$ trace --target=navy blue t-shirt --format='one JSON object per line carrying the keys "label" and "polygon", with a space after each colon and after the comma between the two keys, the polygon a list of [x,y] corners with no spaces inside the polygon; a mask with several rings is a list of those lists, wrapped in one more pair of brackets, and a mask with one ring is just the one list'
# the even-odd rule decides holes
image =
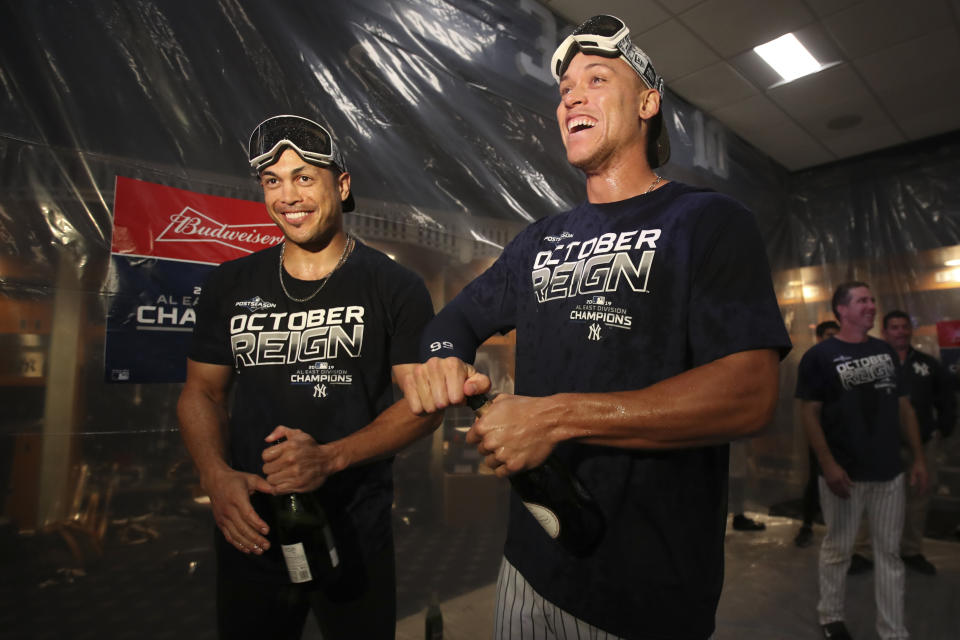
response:
{"label": "navy blue t-shirt", "polygon": [[[477,345],[492,334],[516,328],[516,393],[540,397],[563,392],[600,392],[640,389],[735,352],[771,348],[785,354],[790,346],[773,289],[765,249],[752,214],[727,196],[673,182],[653,192],[608,205],[584,203],[570,211],[536,221],[515,238],[492,267],[466,287],[425,330],[422,357],[455,355],[471,361]],[[513,494],[505,556],[545,598],[591,624],[625,638],[707,638],[712,631],[722,583],[728,456],[727,445],[654,452],[565,442],[555,450],[598,501],[608,520],[608,532],[593,556],[578,560],[550,539]]]}
{"label": "navy blue t-shirt", "polygon": [[907,394],[896,353],[886,342],[869,336],[866,342],[852,343],[832,337],[811,347],[804,355],[799,366],[795,397],[804,400],[822,402],[820,421],[832,456],[853,481],[889,481],[902,471],[900,451],[902,441],[899,416],[899,397]]}
{"label": "navy blue t-shirt", "polygon": [[902,364],[902,375],[916,415],[922,442],[929,441],[934,431],[938,430],[942,437],[948,437],[952,433],[956,419],[955,383],[952,375],[936,358],[911,347],[906,358]]}
{"label": "navy blue t-shirt", "polygon": [[[235,372],[229,418],[229,455],[232,468],[262,475],[264,439],[278,424],[302,430],[321,443],[340,439],[364,427],[392,403],[391,365],[416,362],[421,330],[433,315],[432,303],[422,279],[383,254],[357,241],[352,253],[315,298],[301,303],[290,300],[281,289],[278,272],[280,245],[222,264],[210,274],[202,290],[189,357],[195,361],[232,366]],[[392,463],[391,458],[353,467],[331,476],[317,492],[329,515],[344,567],[391,541],[390,510],[393,498]],[[264,556],[244,555],[225,543],[219,534],[220,556],[228,572],[281,582],[288,580],[276,541]],[[318,289],[319,282],[298,281],[284,272],[284,281],[291,295],[302,299]],[[255,492],[251,499],[258,514],[272,525],[272,514],[267,496]]]}

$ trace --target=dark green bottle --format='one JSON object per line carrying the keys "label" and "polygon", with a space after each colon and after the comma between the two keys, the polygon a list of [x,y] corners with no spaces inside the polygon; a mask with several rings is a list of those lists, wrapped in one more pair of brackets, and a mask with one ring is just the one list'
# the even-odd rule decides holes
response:
{"label": "dark green bottle", "polygon": [[[597,546],[605,533],[606,525],[604,515],[595,499],[562,461],[552,454],[540,466],[510,475],[509,480],[525,506],[543,528],[549,537],[555,540],[574,556],[583,557],[589,555]],[[482,416],[491,400],[485,395],[467,397],[466,403],[478,416]]]}
{"label": "dark green bottle", "polygon": [[272,497],[276,519],[276,533],[291,582],[296,583],[315,582],[322,585],[330,584],[337,579],[340,569],[340,561],[336,545],[326,513],[314,493],[292,493]]}
{"label": "dark green bottle", "polygon": [[443,624],[442,613],[439,606],[439,601],[435,592],[432,596],[430,603],[426,611],[425,622],[425,640],[442,640],[443,636]]}

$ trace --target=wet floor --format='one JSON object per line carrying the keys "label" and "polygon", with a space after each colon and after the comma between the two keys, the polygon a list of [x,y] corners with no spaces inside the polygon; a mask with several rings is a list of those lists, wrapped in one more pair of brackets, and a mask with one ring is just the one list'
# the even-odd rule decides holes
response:
{"label": "wet floor", "polygon": [[[200,640],[215,638],[213,573],[209,513],[184,516],[150,517],[122,528],[113,526],[101,559],[84,570],[70,569],[71,555],[58,536],[22,539],[0,544],[0,638],[7,640],[181,639]],[[492,519],[464,526],[397,523],[398,640],[418,640],[424,636],[423,611],[434,591],[440,596],[446,640],[486,640],[491,638],[495,578],[504,538],[503,523]],[[718,640],[812,640],[820,637],[816,616],[817,584],[817,545],[799,549],[792,543],[799,523],[794,518],[749,514],[767,525],[765,532],[728,531],[726,543],[726,581],[718,613]],[[925,554],[938,569],[936,577],[907,571],[906,620],[914,640],[960,640],[960,539],[925,539]],[[856,640],[876,640],[872,572],[848,578],[847,623]],[[304,633],[304,640],[320,639],[312,619]],[[823,537],[823,525],[815,525],[816,544]]]}
{"label": "wet floor", "polygon": [[[799,525],[795,519],[749,514],[767,525],[763,532],[740,532],[728,528],[726,544],[726,579],[718,613],[717,640],[812,640],[821,637],[816,614],[818,545],[824,533],[823,525],[815,525],[815,543],[808,548],[797,548],[792,541]],[[907,625],[914,640],[960,640],[960,541],[925,539],[925,556],[939,569],[936,576],[928,576],[907,570],[906,601]],[[445,640],[487,639],[491,637],[494,588],[491,584],[442,604]],[[857,640],[876,640],[873,571],[848,577],[846,607],[848,629]],[[398,625],[398,640],[420,640],[424,632],[422,612],[401,620]]]}

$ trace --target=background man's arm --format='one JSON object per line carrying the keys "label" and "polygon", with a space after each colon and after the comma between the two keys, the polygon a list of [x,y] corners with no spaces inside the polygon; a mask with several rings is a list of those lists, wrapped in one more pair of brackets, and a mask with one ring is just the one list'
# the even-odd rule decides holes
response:
{"label": "background man's arm", "polygon": [[[322,484],[328,476],[350,467],[392,455],[422,437],[432,432],[442,420],[442,414],[416,415],[411,411],[407,402],[401,399],[386,409],[368,425],[344,438],[325,444],[318,444],[311,436],[300,430],[279,426],[265,439],[269,443],[285,437],[285,442],[264,449],[264,473],[276,493],[302,492],[314,490]],[[413,363],[393,366],[394,379],[402,380],[408,377]]]}
{"label": "background man's arm", "polygon": [[936,372],[935,404],[937,411],[937,429],[943,438],[949,437],[953,432],[957,416],[956,411],[956,388],[954,380],[947,368],[938,362]]}
{"label": "background man's arm", "polygon": [[265,536],[269,528],[253,509],[249,497],[255,491],[271,493],[271,486],[258,475],[239,472],[231,468],[226,459],[226,439],[228,416],[226,400],[232,377],[232,370],[229,366],[203,363],[188,359],[186,382],[178,401],[178,414],[182,436],[199,474],[202,486],[210,497],[213,516],[228,542],[243,552],[259,554],[270,546]]}
{"label": "background man's arm", "polygon": [[924,450],[916,417],[908,396],[899,396],[899,411],[900,425],[903,438],[908,443],[913,455],[913,462],[909,474],[909,483],[922,493],[926,490],[928,481],[925,461]]}

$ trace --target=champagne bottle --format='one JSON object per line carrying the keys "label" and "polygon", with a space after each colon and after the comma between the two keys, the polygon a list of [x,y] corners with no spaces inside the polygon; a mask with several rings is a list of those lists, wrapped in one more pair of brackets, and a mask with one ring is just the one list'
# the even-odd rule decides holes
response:
{"label": "champagne bottle", "polygon": [[319,584],[329,584],[336,580],[340,569],[340,560],[327,516],[316,495],[312,493],[291,493],[272,497],[276,519],[276,531],[291,582],[300,583],[315,581]]}
{"label": "champagne bottle", "polygon": [[425,617],[425,640],[443,640],[443,622],[442,615],[437,594],[433,592]]}
{"label": "champagne bottle", "polygon": [[[597,547],[605,532],[606,526],[604,514],[593,497],[560,459],[552,453],[540,466],[510,475],[509,479],[525,506],[540,524],[549,537],[557,541],[570,553],[579,557],[587,556]],[[490,405],[491,399],[484,395],[467,396],[467,404],[481,418]]]}

